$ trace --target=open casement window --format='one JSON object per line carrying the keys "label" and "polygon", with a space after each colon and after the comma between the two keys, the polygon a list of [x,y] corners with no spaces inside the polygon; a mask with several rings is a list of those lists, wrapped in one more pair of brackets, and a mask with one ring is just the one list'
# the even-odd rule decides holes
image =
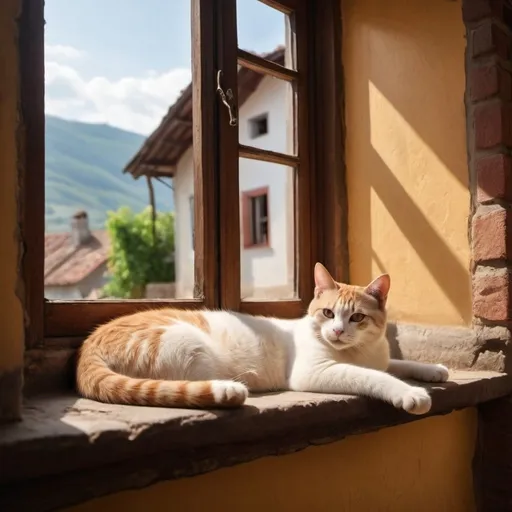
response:
{"label": "open casement window", "polygon": [[[149,202],[155,199],[151,184],[172,177],[176,204],[176,253],[185,252],[191,277],[190,297],[172,299],[135,299],[67,300],[45,299],[44,230],[44,80],[43,1],[26,2],[21,38],[23,58],[23,108],[26,124],[27,155],[25,183],[24,228],[27,250],[24,261],[27,290],[27,345],[39,346],[44,338],[83,338],[98,324],[120,315],[146,308],[165,306],[184,308],[225,308],[256,314],[296,317],[304,313],[313,291],[313,263],[323,261],[338,279],[346,279],[344,193],[342,155],[343,137],[341,81],[341,18],[337,1],[292,0],[251,2],[283,19],[284,44],[265,53],[254,54],[241,46],[244,35],[236,0],[191,0],[192,81],[125,168],[134,179],[145,176],[150,186]],[[189,158],[192,188],[176,193],[184,159]],[[249,120],[264,119],[265,123],[255,139]],[[264,194],[241,197],[244,191],[265,190]],[[184,268],[176,267],[177,285]],[[248,246],[259,247],[254,251],[244,251]]]}
{"label": "open casement window", "polygon": [[[312,234],[314,166],[313,153],[309,130],[312,93],[309,38],[312,28],[310,15],[313,4],[309,2],[260,2],[261,8],[273,10],[272,16],[281,17],[284,30],[284,45],[263,54],[255,54],[244,48],[245,35],[240,10],[237,17],[236,1],[227,2],[221,22],[223,43],[219,62],[222,72],[220,86],[233,90],[237,127],[230,125],[231,109],[222,105],[220,116],[220,195],[220,213],[221,233],[228,233],[220,239],[221,270],[220,275],[221,303],[223,307],[250,313],[294,317],[302,314],[311,298],[313,259],[318,256]],[[254,138],[254,120],[265,118],[265,128]],[[272,245],[268,238],[272,232]]]}
{"label": "open casement window", "polygon": [[[175,284],[173,298],[147,299],[145,291],[135,288],[128,298],[110,291],[105,298],[92,300],[87,296],[80,300],[56,300],[49,297],[48,276],[53,270],[48,263],[48,248],[50,244],[46,241],[45,274],[45,302],[44,337],[83,337],[97,325],[111,318],[146,308],[169,306],[182,308],[217,307],[221,304],[218,282],[219,271],[218,252],[219,227],[217,211],[219,198],[216,155],[219,149],[216,135],[218,128],[216,85],[217,37],[218,31],[214,21],[221,2],[200,0],[188,0],[188,9],[177,9],[183,18],[184,32],[189,27],[191,46],[191,83],[181,93],[176,102],[169,101],[168,111],[158,126],[143,142],[142,148],[126,164],[127,180],[146,178],[149,190],[147,204],[155,205],[155,188],[166,182],[168,197],[175,196],[174,249],[162,258],[174,262],[176,277],[187,276]],[[101,235],[91,228],[87,230],[89,238],[77,249],[66,249],[72,258],[72,251],[83,254],[83,261],[92,252]],[[153,228],[153,241],[148,236],[149,232],[140,235],[140,244],[153,245],[159,228]],[[110,255],[120,248],[110,240]],[[128,248],[134,252],[139,249],[132,244]],[[172,209],[167,203],[161,210]],[[120,229],[127,230],[125,224],[120,224]],[[74,236],[75,225],[72,220],[72,231]],[[188,153],[193,153],[192,158],[186,158]],[[156,260],[152,265],[156,266],[161,262]],[[196,209],[191,215],[190,207]],[[153,259],[150,253],[146,260]]]}

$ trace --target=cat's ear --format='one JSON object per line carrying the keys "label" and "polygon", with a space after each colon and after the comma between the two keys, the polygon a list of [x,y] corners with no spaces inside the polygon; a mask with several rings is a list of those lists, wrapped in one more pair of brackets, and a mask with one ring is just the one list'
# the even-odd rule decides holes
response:
{"label": "cat's ear", "polygon": [[383,274],[376,278],[365,288],[365,292],[370,295],[377,299],[381,308],[385,307],[390,287],[390,278],[389,274]]}
{"label": "cat's ear", "polygon": [[336,283],[328,271],[321,263],[317,262],[314,269],[315,289],[314,293],[315,297],[319,297],[323,291],[337,289]]}

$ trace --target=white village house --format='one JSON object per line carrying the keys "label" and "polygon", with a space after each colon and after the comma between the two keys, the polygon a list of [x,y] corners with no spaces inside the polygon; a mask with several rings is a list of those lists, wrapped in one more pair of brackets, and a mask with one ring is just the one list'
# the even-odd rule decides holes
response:
{"label": "white village house", "polygon": [[[241,234],[241,269],[242,297],[275,299],[293,297],[295,272],[293,170],[281,165],[240,158],[239,167]],[[169,110],[158,127],[149,137],[125,169],[134,177],[147,176],[172,177],[175,209],[176,271],[175,296],[179,298],[192,297],[194,285],[194,204],[192,134],[192,90],[190,84]],[[292,148],[292,129],[291,118],[292,90],[287,82],[264,76],[245,68],[240,68],[238,73],[239,119],[239,143],[246,145],[288,154]],[[280,47],[263,57],[279,64],[284,64],[284,49]]]}

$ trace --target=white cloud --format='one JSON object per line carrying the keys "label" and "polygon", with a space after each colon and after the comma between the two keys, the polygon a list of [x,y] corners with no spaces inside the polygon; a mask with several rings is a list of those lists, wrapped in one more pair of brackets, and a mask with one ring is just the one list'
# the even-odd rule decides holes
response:
{"label": "white cloud", "polygon": [[118,80],[111,80],[101,76],[86,80],[81,75],[76,68],[61,63],[59,57],[73,56],[73,52],[55,52],[46,53],[46,113],[64,118],[88,122],[107,123],[113,126],[147,135],[155,129],[171,104],[175,102],[181,92],[191,80],[190,70],[180,68],[161,73],[151,71],[142,76],[134,76],[124,77]]}
{"label": "white cloud", "polygon": [[84,52],[81,51],[71,46],[61,45],[52,45],[46,44],[44,49],[46,58],[59,59],[61,58],[74,60],[84,56]]}

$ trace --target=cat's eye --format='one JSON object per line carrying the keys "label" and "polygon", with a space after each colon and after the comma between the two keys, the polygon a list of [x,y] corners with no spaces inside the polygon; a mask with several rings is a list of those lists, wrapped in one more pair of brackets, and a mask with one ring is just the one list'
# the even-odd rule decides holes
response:
{"label": "cat's eye", "polygon": [[331,319],[334,318],[334,314],[332,310],[325,308],[322,311],[323,315],[327,318]]}
{"label": "cat's eye", "polygon": [[350,321],[358,323],[362,321],[367,316],[361,313],[355,313],[350,317]]}

